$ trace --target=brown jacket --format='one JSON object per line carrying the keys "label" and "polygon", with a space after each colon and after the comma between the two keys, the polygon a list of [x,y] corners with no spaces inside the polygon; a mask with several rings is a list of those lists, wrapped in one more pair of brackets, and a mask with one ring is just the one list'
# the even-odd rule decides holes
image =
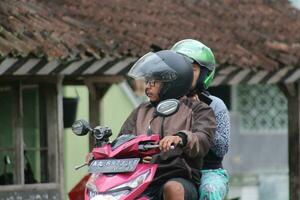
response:
{"label": "brown jacket", "polygon": [[[160,134],[161,137],[175,134],[179,132],[184,132],[187,136],[187,145],[180,151],[170,151],[164,154],[159,158],[157,158],[155,162],[161,163],[165,163],[174,161],[174,158],[180,157],[181,161],[179,161],[184,163],[184,167],[187,172],[184,178],[192,178],[198,185],[201,178],[197,175],[202,167],[203,161],[203,157],[206,155],[210,148],[213,140],[216,126],[214,113],[211,108],[202,102],[192,100],[192,99],[184,97],[180,98],[180,106],[178,111],[174,114],[163,119],[163,117],[157,116],[153,119],[155,108],[150,102],[147,102],[142,104],[132,112],[121,128],[120,134],[136,134],[134,135],[146,134],[152,119],[151,126],[152,133]],[[177,172],[182,174],[182,170]],[[169,172],[170,168],[165,170]]]}

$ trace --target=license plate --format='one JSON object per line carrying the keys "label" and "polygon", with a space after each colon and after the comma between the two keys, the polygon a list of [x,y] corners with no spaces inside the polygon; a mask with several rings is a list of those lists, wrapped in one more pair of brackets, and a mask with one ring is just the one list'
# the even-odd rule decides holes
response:
{"label": "license plate", "polygon": [[140,159],[138,158],[129,158],[127,159],[112,159],[96,160],[92,161],[89,167],[89,173],[112,173],[127,172],[131,172],[135,170],[138,164]]}

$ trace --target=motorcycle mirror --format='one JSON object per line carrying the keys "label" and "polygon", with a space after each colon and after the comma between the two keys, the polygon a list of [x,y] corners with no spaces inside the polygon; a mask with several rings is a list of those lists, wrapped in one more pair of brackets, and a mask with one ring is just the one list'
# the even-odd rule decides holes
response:
{"label": "motorcycle mirror", "polygon": [[162,101],[157,105],[156,109],[156,113],[161,116],[165,116],[163,117],[169,116],[177,112],[178,111],[180,102],[176,99],[168,99],[163,101]]}
{"label": "motorcycle mirror", "polygon": [[73,123],[72,128],[72,132],[79,136],[81,136],[85,135],[90,131],[92,130],[88,122],[84,120],[80,119],[82,120],[78,120]]}

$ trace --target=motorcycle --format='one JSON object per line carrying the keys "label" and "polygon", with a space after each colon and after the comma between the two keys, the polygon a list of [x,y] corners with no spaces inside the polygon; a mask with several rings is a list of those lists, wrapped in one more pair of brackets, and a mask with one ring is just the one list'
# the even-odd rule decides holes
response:
{"label": "motorcycle", "polygon": [[[152,156],[160,152],[158,143],[160,138],[159,134],[143,135],[131,135],[127,134],[117,137],[113,142],[109,142],[109,138],[112,134],[112,130],[107,127],[99,126],[93,128],[84,120],[77,120],[72,126],[72,131],[77,135],[81,136],[90,133],[95,137],[95,146],[91,152],[93,159],[88,164],[84,164],[75,168],[78,169],[84,166],[88,165],[89,169],[88,171],[91,175],[86,183],[84,194],[84,200],[113,200],[117,199],[124,200],[130,200],[134,199],[145,200],[149,199],[142,194],[153,179],[157,168],[157,164],[149,163],[143,163],[141,159],[147,156]],[[161,102],[156,109],[156,114],[159,115],[168,116],[178,110],[179,102],[176,100],[172,99]],[[170,149],[174,149],[173,145]]]}

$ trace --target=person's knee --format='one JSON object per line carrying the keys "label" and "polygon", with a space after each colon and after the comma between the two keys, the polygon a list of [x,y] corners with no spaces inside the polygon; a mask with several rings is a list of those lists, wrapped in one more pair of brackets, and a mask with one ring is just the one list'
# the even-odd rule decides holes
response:
{"label": "person's knee", "polygon": [[184,196],[184,188],[182,184],[176,181],[169,181],[164,185],[163,192],[164,190],[164,195],[171,196],[169,195],[174,196],[176,195],[177,197],[182,196]]}

